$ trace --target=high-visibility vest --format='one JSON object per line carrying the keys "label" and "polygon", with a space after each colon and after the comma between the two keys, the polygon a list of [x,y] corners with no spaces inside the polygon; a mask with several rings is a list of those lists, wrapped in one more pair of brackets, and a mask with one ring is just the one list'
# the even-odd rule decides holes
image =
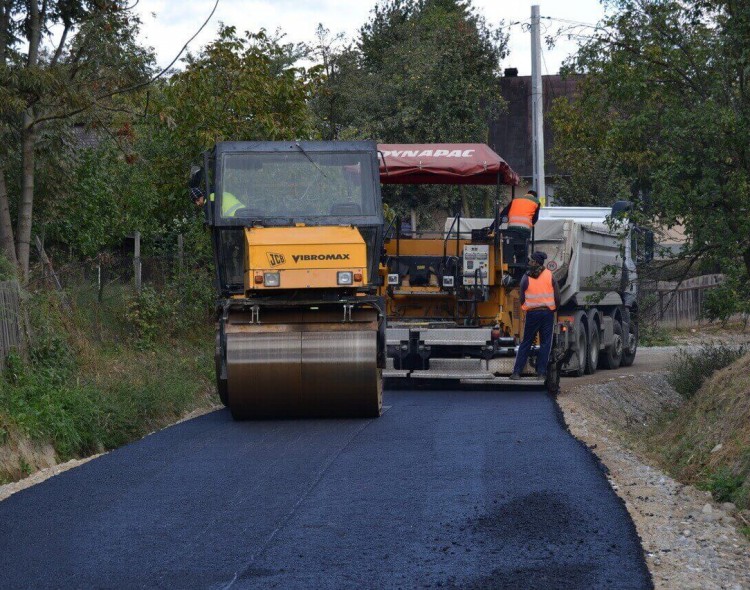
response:
{"label": "high-visibility vest", "polygon": [[[226,191],[222,193],[222,216],[227,217],[233,217],[238,209],[245,207],[245,205],[231,193]],[[214,193],[210,193],[209,199],[212,203],[215,198]]]}
{"label": "high-visibility vest", "polygon": [[523,228],[530,231],[533,226],[533,218],[539,206],[539,200],[532,195],[528,194],[525,196],[513,199],[510,206],[508,214],[508,228]]}
{"label": "high-visibility vest", "polygon": [[547,308],[551,310],[556,310],[554,294],[553,274],[548,269],[544,269],[538,277],[534,278],[529,275],[528,286],[525,292],[525,300],[522,306],[523,311],[527,311],[538,308]]}

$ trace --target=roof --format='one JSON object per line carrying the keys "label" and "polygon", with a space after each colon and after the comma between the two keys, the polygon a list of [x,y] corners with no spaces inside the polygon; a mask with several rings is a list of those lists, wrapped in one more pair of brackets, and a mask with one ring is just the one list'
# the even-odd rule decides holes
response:
{"label": "roof", "polygon": [[382,155],[380,159],[380,179],[383,184],[479,184],[483,185],[508,184],[519,184],[519,177],[504,160],[485,144],[379,144],[378,148]]}

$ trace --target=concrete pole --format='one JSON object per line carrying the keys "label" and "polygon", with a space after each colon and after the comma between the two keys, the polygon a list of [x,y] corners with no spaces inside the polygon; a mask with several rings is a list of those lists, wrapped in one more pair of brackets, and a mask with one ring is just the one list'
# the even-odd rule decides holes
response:
{"label": "concrete pole", "polygon": [[537,192],[539,198],[546,197],[545,190],[544,136],[543,119],[543,92],[541,68],[540,12],[539,5],[532,5],[531,10],[531,38],[532,60],[532,91],[531,95],[532,117],[533,159],[533,187]]}

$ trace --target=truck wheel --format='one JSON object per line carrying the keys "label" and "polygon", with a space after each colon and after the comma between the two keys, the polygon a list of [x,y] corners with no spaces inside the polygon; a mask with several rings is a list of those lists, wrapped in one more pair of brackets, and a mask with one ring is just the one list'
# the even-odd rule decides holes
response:
{"label": "truck wheel", "polygon": [[588,351],[586,359],[585,374],[594,374],[596,371],[598,366],[600,353],[600,337],[598,327],[594,321],[594,323],[589,333],[588,346]]}
{"label": "truck wheel", "polygon": [[638,327],[636,322],[631,319],[628,338],[627,347],[624,348],[621,362],[621,366],[627,367],[632,366],[636,355],[638,343]]}
{"label": "truck wheel", "polygon": [[560,388],[560,365],[557,361],[549,365],[547,374],[546,387],[549,394],[554,397],[558,395]]}
{"label": "truck wheel", "polygon": [[604,349],[604,353],[600,357],[600,366],[605,369],[617,369],[621,364],[623,353],[623,348],[622,327],[619,321],[614,321],[613,326],[613,341],[611,345]]}
{"label": "truck wheel", "polygon": [[579,377],[584,374],[586,366],[588,354],[588,340],[584,323],[579,320],[575,326],[576,334],[576,347],[575,354],[577,366],[570,373],[572,376]]}

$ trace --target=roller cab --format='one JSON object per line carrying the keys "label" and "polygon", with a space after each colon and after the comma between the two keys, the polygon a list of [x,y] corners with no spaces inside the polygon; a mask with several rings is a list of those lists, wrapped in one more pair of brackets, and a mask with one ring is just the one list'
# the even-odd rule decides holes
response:
{"label": "roller cab", "polygon": [[206,206],[206,219],[211,228],[217,272],[217,326],[215,359],[218,392],[235,418],[339,417],[377,417],[382,409],[382,369],[385,364],[385,303],[377,291],[378,263],[382,245],[383,225],[376,150],[374,142],[238,142],[219,144],[204,160],[206,191],[212,195]]}

